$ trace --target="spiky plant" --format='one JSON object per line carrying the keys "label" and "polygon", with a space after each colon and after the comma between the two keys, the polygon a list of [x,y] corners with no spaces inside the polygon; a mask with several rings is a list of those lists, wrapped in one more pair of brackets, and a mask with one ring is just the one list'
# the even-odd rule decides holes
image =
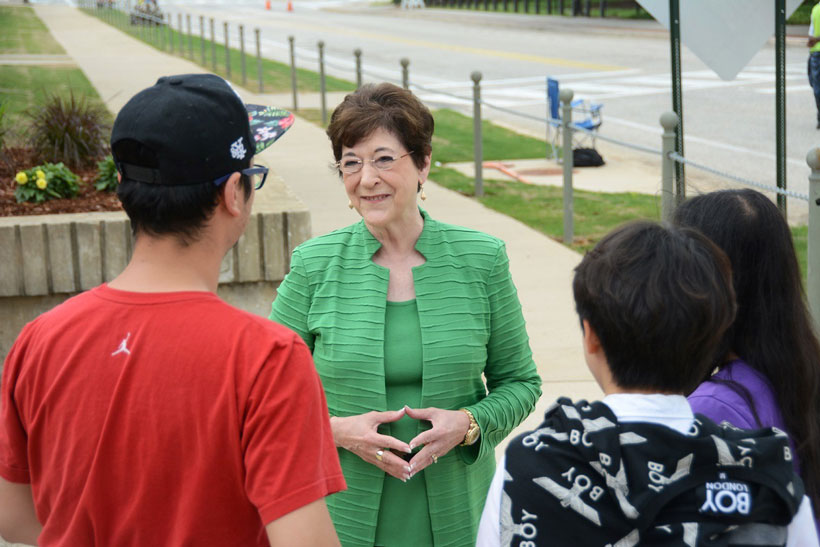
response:
{"label": "spiky plant", "polygon": [[72,90],[67,98],[54,94],[48,94],[41,107],[28,111],[27,115],[31,121],[31,126],[28,132],[29,143],[43,161],[61,162],[73,168],[89,166],[107,153],[107,136],[110,128],[106,121],[107,113],[101,105],[90,102],[84,97],[76,98]]}

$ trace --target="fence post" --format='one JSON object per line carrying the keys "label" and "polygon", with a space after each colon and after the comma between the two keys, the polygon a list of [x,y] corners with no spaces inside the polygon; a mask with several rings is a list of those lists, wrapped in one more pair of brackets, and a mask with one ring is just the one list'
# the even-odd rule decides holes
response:
{"label": "fence post", "polygon": [[662,138],[662,187],[661,191],[662,201],[662,221],[670,221],[675,207],[674,179],[675,161],[668,156],[675,151],[675,129],[678,123],[678,116],[673,112],[665,112],[660,117],[660,123],[663,129]]}
{"label": "fence post", "polygon": [[256,27],[255,32],[256,51],[257,59],[257,65],[258,87],[258,92],[262,94],[264,90],[263,81],[263,70],[262,65],[261,50],[260,29]]}
{"label": "fence post", "polygon": [[327,121],[326,91],[326,87],[324,65],[324,42],[320,40],[318,43],[319,63],[320,93],[322,126],[326,125]]}
{"label": "fence post", "polygon": [[362,64],[361,59],[362,51],[360,48],[356,48],[354,51],[356,71],[356,79],[357,89],[362,86]]}
{"label": "fence post", "polygon": [[170,53],[174,53],[175,48],[174,44],[174,40],[172,24],[172,16],[169,12],[167,15],[167,21],[168,37],[169,47]]}
{"label": "fence post", "polygon": [[210,30],[211,50],[211,54],[212,68],[215,73],[216,70],[217,62],[216,58],[215,43],[215,23],[213,18],[210,18]]}
{"label": "fence post", "polygon": [[165,44],[165,39],[166,35],[162,26],[165,25],[165,14],[161,13],[160,16],[158,31],[159,33],[160,48],[163,52],[166,49]]}
{"label": "fence post", "polygon": [[572,139],[572,110],[571,103],[574,94],[572,90],[564,88],[560,90],[559,95],[562,111],[562,122],[563,130],[562,143],[563,177],[563,242],[568,245],[572,243],[574,237],[573,230],[573,197],[572,178],[573,162]]}
{"label": "fence post", "polygon": [[200,28],[200,41],[201,63],[204,67],[206,63],[205,40],[205,31],[204,16],[199,16]]}
{"label": "fence post", "polygon": [[179,50],[180,56],[184,57],[184,34],[182,14],[178,13],[177,15],[178,29],[177,31],[179,35]]}
{"label": "fence post", "polygon": [[288,36],[290,55],[291,81],[292,92],[293,98],[293,110],[298,112],[297,91],[297,75],[295,61],[295,53],[294,36]]}
{"label": "fence post", "polygon": [[815,332],[820,334],[820,148],[812,148],[807,155],[807,162],[811,169],[808,192],[809,197],[808,232],[807,244],[808,250],[808,264],[806,281],[807,295],[809,307],[814,320]]}
{"label": "fence post", "polygon": [[225,47],[226,63],[226,75],[229,80],[231,77],[230,48],[229,45],[229,31],[228,22],[224,22],[223,24]]}
{"label": "fence post", "polygon": [[409,89],[409,72],[408,67],[410,62],[408,58],[403,58],[399,61],[402,67],[402,84],[404,89]]}
{"label": "fence post", "polygon": [[192,33],[191,18],[190,14],[186,14],[186,25],[188,37],[188,54],[189,52],[188,58],[193,59]]}
{"label": "fence post", "polygon": [[242,77],[242,83],[244,87],[247,83],[246,62],[245,56],[244,33],[244,25],[240,24],[239,27],[240,51],[240,61]]}
{"label": "fence post", "polygon": [[474,167],[475,173],[474,192],[476,197],[481,197],[484,195],[483,188],[483,173],[482,169],[483,163],[482,132],[480,80],[482,79],[482,73],[478,71],[471,72],[471,78],[474,82],[473,91],[474,150]]}

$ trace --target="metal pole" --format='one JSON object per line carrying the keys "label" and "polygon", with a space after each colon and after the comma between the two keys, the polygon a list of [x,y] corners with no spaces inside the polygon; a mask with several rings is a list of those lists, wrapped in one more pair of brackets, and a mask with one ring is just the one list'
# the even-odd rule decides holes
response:
{"label": "metal pole", "polygon": [[240,24],[239,27],[240,49],[240,61],[242,77],[242,83],[244,87],[247,83],[246,62],[245,55],[244,32],[244,25]]}
{"label": "metal pole", "polygon": [[226,75],[229,80],[231,76],[230,49],[229,44],[229,32],[228,23],[224,21],[223,25],[225,46],[226,63]]}
{"label": "metal pole", "polygon": [[210,28],[211,52],[212,69],[215,73],[217,64],[215,46],[215,23],[213,18],[210,18],[209,24]]}
{"label": "metal pole", "polygon": [[292,86],[293,104],[293,110],[298,112],[297,89],[297,75],[295,61],[295,53],[294,36],[288,36],[290,52],[291,81]]}
{"label": "metal pole", "polygon": [[664,112],[660,118],[660,123],[663,129],[662,140],[662,220],[667,222],[671,219],[675,206],[674,195],[674,177],[675,161],[668,156],[674,151],[675,139],[675,129],[678,123],[678,116],[673,112]]}
{"label": "metal pole", "polygon": [[820,336],[820,148],[813,148],[807,155],[807,162],[812,171],[809,177],[809,190],[808,239],[807,243],[808,249],[808,263],[806,283],[808,304],[814,320],[815,332]]}
{"label": "metal pole", "polygon": [[324,65],[324,42],[319,40],[318,45],[319,73],[320,83],[321,118],[323,127],[327,124],[326,88]]}
{"label": "metal pole", "polygon": [[175,49],[174,43],[174,39],[172,25],[172,17],[170,13],[167,14],[168,19],[167,22],[168,34],[169,48],[171,53],[173,54]]}
{"label": "metal pole", "polygon": [[160,13],[160,19],[159,23],[160,27],[158,28],[160,41],[160,48],[163,52],[166,49],[165,38],[166,35],[161,26],[165,24],[165,14]]}
{"label": "metal pole", "polygon": [[255,32],[256,51],[257,61],[257,67],[258,85],[258,89],[259,93],[263,93],[264,89],[263,82],[263,70],[262,65],[261,50],[260,29],[256,27]]}
{"label": "metal pole", "polygon": [[409,89],[409,72],[408,67],[410,62],[408,58],[403,58],[399,61],[402,67],[402,84],[404,89]]}
{"label": "metal pole", "polygon": [[483,174],[482,170],[483,160],[482,133],[481,110],[481,100],[480,81],[483,75],[478,71],[471,72],[471,78],[474,82],[473,91],[473,108],[474,142],[474,169],[475,173],[474,192],[476,197],[481,197],[484,195],[483,186]]}
{"label": "metal pole", "polygon": [[204,16],[199,16],[200,28],[200,43],[201,63],[204,67],[206,63],[205,40],[205,31]]}
{"label": "metal pole", "polygon": [[186,14],[186,25],[188,37],[188,54],[189,52],[188,58],[193,59],[192,31],[191,18],[190,14]]}
{"label": "metal pole", "polygon": [[362,50],[357,47],[354,51],[356,71],[356,79],[357,89],[362,86],[362,63],[361,58],[362,54]]}
{"label": "metal pole", "polygon": [[[776,79],[776,176],[778,188],[786,189],[787,185],[786,154],[786,100],[785,77],[786,64],[785,31],[786,18],[785,13],[785,0],[775,0],[775,11]],[[777,194],[777,204],[786,219],[787,217],[787,195]]]}
{"label": "metal pole", "polygon": [[[679,0],[669,0],[670,18],[670,36],[673,110],[677,115],[679,120],[676,129],[675,151],[680,155],[684,157],[684,145],[682,93],[681,66],[680,41],[680,27]],[[676,162],[676,199],[679,205],[685,198],[685,177],[684,164]]]}
{"label": "metal pole", "polygon": [[562,110],[562,124],[563,128],[562,145],[563,169],[563,242],[568,245],[572,243],[574,238],[573,233],[573,198],[572,177],[573,163],[572,140],[572,110],[571,103],[574,94],[572,90],[564,88],[560,90],[559,94]]}
{"label": "metal pole", "polygon": [[182,14],[178,12],[177,16],[178,25],[179,43],[179,51],[181,56],[184,56],[184,35],[182,19]]}

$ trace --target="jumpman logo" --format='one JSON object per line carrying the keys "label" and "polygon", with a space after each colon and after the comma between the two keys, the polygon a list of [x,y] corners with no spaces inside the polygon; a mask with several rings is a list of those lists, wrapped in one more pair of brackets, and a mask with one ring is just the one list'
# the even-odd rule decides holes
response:
{"label": "jumpman logo", "polygon": [[117,350],[110,355],[114,356],[123,353],[130,355],[130,351],[127,346],[128,339],[130,338],[130,331],[125,338],[121,341],[119,346]]}

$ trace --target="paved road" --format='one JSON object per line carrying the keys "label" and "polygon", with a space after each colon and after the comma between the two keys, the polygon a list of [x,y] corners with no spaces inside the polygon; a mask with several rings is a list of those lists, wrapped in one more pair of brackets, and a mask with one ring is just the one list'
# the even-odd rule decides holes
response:
{"label": "paved road", "polygon": [[[299,65],[316,67],[316,42],[324,40],[329,73],[353,79],[353,49],[362,48],[366,80],[400,79],[399,58],[409,58],[411,80],[425,88],[470,97],[470,73],[477,69],[484,74],[483,98],[489,103],[543,118],[545,111],[544,76],[553,75],[582,96],[605,104],[602,134],[656,149],[660,147],[658,116],[670,107],[668,33],[653,21],[613,21],[493,14],[434,9],[410,11],[330,0],[293,0],[294,12],[286,12],[286,0],[273,0],[271,11],[265,11],[263,0],[165,0],[161,6],[172,13],[181,11],[262,29],[264,55],[287,61],[287,35],[295,35]],[[684,47],[683,68],[686,154],[691,160],[766,184],[774,184],[774,53],[771,43],[762,49],[735,81],[723,82]],[[807,191],[805,153],[817,143],[813,97],[805,76],[804,28],[796,27],[787,41],[788,187],[803,193]],[[485,114],[538,135],[545,134],[544,123],[486,108]],[[468,101],[428,91],[419,91],[425,100],[443,106],[468,107]],[[795,201],[791,209],[801,219],[806,207]],[[688,173],[697,182],[703,178],[692,168]]]}

